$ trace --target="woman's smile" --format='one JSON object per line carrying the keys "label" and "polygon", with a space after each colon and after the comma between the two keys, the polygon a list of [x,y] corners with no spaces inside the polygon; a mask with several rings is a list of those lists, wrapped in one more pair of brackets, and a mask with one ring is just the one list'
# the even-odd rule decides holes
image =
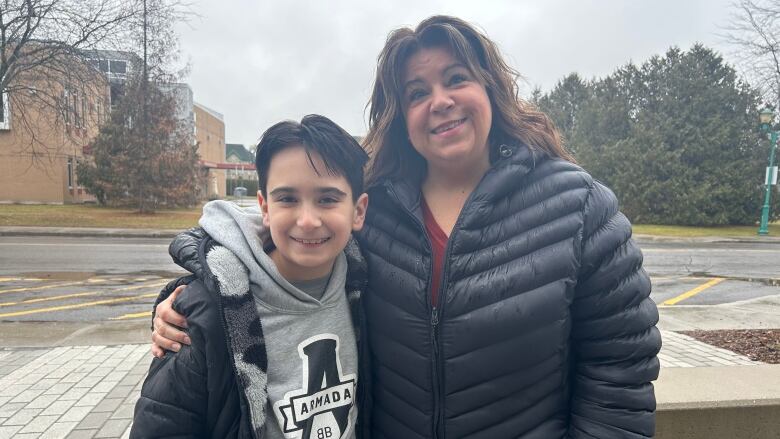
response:
{"label": "woman's smile", "polygon": [[438,126],[431,131],[434,134],[442,134],[450,132],[455,129],[461,126],[468,118],[463,118],[461,119],[455,120],[448,122],[442,124]]}

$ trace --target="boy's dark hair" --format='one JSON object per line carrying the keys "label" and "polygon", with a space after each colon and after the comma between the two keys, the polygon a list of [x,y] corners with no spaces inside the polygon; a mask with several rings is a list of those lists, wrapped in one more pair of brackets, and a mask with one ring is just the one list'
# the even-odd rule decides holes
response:
{"label": "boy's dark hair", "polygon": [[288,147],[300,145],[304,148],[310,163],[315,170],[320,175],[312,160],[312,152],[316,153],[322,160],[328,172],[332,175],[344,176],[350,185],[354,202],[363,192],[364,167],[369,158],[367,154],[353,137],[338,125],[329,119],[320,115],[312,114],[304,117],[300,123],[293,121],[283,121],[272,126],[264,132],[257,146],[255,163],[258,176],[259,189],[262,195],[266,197],[268,171],[272,157],[280,151]]}

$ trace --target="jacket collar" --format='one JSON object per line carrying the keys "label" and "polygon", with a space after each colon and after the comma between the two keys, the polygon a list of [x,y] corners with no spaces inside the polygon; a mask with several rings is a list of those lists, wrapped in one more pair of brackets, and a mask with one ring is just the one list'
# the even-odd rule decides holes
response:
{"label": "jacket collar", "polygon": [[[477,199],[488,202],[501,198],[509,192],[513,192],[521,181],[546,155],[542,152],[533,149],[521,143],[501,144],[498,151],[498,157],[485,174],[475,190],[472,199]],[[419,184],[407,179],[388,179],[381,184],[385,192],[397,203],[403,208],[422,219],[421,208],[421,193]]]}

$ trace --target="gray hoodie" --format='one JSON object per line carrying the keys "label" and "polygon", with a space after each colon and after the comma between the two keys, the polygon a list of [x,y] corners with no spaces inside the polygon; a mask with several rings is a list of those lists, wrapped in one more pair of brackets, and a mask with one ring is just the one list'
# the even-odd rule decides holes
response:
{"label": "gray hoodie", "polygon": [[253,395],[267,395],[264,401],[250,401],[250,410],[257,426],[260,417],[266,419],[264,437],[273,439],[290,438],[354,438],[357,413],[355,402],[358,367],[356,341],[347,298],[345,293],[346,259],[342,253],[338,256],[322,297],[318,300],[295,286],[281,276],[265,249],[273,248],[268,231],[263,226],[258,208],[243,209],[231,202],[213,201],[204,206],[200,226],[225,249],[216,248],[207,254],[207,262],[225,291],[244,291],[251,290],[262,326],[268,363],[266,389],[256,389]]}

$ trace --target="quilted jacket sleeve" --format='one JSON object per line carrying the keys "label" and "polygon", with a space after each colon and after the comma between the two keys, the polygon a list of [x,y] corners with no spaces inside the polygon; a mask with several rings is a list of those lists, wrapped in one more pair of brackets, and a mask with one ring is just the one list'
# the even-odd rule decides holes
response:
{"label": "quilted jacket sleeve", "polygon": [[657,379],[659,371],[658,353],[661,345],[660,333],[655,326],[658,320],[657,307],[649,297],[651,289],[649,277],[642,267],[642,254],[631,238],[631,225],[625,216],[619,212],[614,194],[598,182],[593,182],[585,207],[585,224],[582,245],[581,266],[572,309],[573,324],[572,329],[573,352],[571,410],[569,438],[645,438],[654,436],[656,405],[652,380]]}
{"label": "quilted jacket sleeve", "polygon": [[[203,239],[208,236],[202,228],[196,227],[187,230],[177,235],[169,245],[169,253],[175,263],[188,271],[192,274],[175,279],[168,283],[161,291],[155,301],[152,311],[152,322],[154,319],[157,305],[166,299],[179,285],[186,285],[192,282],[199,277],[203,279],[202,268],[198,255],[198,248]],[[154,330],[153,323],[151,329]]]}
{"label": "quilted jacket sleeve", "polygon": [[185,346],[177,353],[167,352],[163,358],[155,358],[152,362],[149,372],[143,384],[140,397],[136,404],[130,438],[173,437],[186,438],[203,437],[227,437],[236,431],[239,409],[236,388],[228,361],[228,354],[221,326],[218,307],[201,281],[194,281],[187,289],[186,294],[180,295],[174,303],[174,308],[188,316],[188,332],[192,340],[192,346]]}

